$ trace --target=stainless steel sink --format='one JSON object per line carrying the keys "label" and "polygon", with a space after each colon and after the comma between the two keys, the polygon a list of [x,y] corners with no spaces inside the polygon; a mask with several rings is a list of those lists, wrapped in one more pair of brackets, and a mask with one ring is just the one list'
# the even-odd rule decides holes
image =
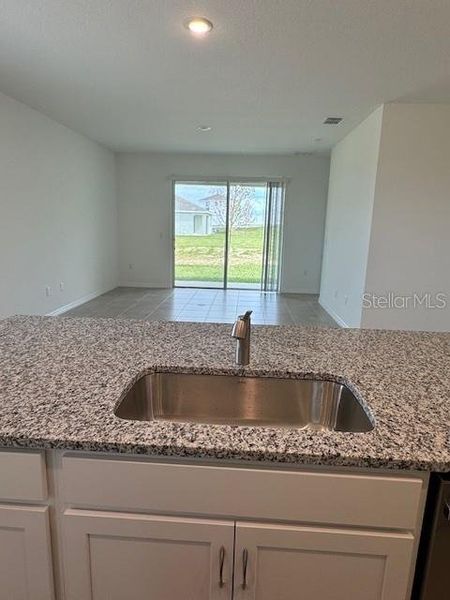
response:
{"label": "stainless steel sink", "polygon": [[327,381],[283,379],[270,378],[166,373],[155,373],[143,377],[137,381],[121,400],[114,411],[116,416],[124,419],[149,421],[153,420],[249,426],[260,426],[320,429],[353,432],[367,432],[374,428],[373,422],[359,401],[345,385]]}

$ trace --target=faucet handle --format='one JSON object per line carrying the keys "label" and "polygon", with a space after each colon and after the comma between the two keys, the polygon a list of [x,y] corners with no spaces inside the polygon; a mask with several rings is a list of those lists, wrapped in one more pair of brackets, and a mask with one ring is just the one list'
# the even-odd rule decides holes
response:
{"label": "faucet handle", "polygon": [[249,335],[250,323],[250,316],[253,311],[246,311],[246,313],[242,315],[239,315],[233,326],[231,336],[237,339],[245,339]]}
{"label": "faucet handle", "polygon": [[250,316],[253,312],[250,310],[241,315],[239,315],[233,326],[231,334],[232,337],[237,339],[236,360],[237,365],[241,366],[245,366],[249,364],[250,354],[250,333],[251,327]]}
{"label": "faucet handle", "polygon": [[251,310],[247,310],[244,315],[239,315],[239,319],[247,321],[250,320],[250,317],[253,311]]}

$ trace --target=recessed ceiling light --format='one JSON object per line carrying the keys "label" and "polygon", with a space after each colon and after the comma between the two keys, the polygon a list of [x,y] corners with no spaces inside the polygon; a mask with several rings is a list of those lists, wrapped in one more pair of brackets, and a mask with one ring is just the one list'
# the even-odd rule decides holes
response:
{"label": "recessed ceiling light", "polygon": [[199,125],[197,128],[198,131],[204,132],[208,132],[212,130],[212,127],[207,125]]}
{"label": "recessed ceiling light", "polygon": [[210,32],[213,28],[212,22],[207,19],[203,17],[193,17],[188,19],[185,23],[186,28],[193,34],[202,36]]}

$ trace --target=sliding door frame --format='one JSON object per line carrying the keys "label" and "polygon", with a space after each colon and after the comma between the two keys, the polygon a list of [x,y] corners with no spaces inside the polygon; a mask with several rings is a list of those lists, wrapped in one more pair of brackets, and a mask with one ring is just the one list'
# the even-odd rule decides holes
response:
{"label": "sliding door frame", "polygon": [[228,289],[228,269],[229,255],[230,233],[229,227],[230,225],[230,182],[231,181],[227,180],[226,185],[226,215],[225,232],[224,263],[224,267],[223,288],[224,290]]}
{"label": "sliding door frame", "polygon": [[[172,288],[190,288],[191,286],[175,286],[175,246],[176,242],[175,225],[175,192],[176,184],[216,184],[222,186],[226,186],[226,219],[225,232],[224,255],[223,285],[220,287],[197,286],[197,289],[208,289],[225,290],[230,289],[228,286],[228,267],[230,236],[230,229],[229,225],[230,215],[230,186],[238,184],[263,183],[269,186],[270,183],[280,183],[284,185],[284,204],[281,222],[281,237],[279,247],[279,259],[280,265],[278,279],[278,292],[281,288],[283,269],[285,211],[286,199],[286,191],[289,178],[279,177],[213,177],[209,176],[205,177],[186,177],[170,176],[171,188],[171,210],[170,219],[171,237],[170,241],[171,253],[171,276]],[[264,222],[264,242],[262,254],[263,262],[265,258],[266,244],[266,222]],[[264,288],[264,269],[262,265],[260,290]],[[233,288],[236,289],[246,289],[244,288]]]}
{"label": "sliding door frame", "polygon": [[267,274],[268,269],[267,269],[269,257],[270,245],[270,218],[273,198],[272,197],[272,187],[269,181],[266,190],[265,222],[264,223],[264,239],[262,263],[261,289],[264,290],[267,286],[268,272]]}

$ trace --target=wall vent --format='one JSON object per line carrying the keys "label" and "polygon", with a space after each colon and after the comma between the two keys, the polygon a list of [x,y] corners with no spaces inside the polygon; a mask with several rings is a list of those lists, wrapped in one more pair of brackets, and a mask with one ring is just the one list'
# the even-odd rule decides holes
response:
{"label": "wall vent", "polygon": [[324,122],[324,124],[331,125],[336,125],[340,123],[344,119],[341,117],[327,117]]}

